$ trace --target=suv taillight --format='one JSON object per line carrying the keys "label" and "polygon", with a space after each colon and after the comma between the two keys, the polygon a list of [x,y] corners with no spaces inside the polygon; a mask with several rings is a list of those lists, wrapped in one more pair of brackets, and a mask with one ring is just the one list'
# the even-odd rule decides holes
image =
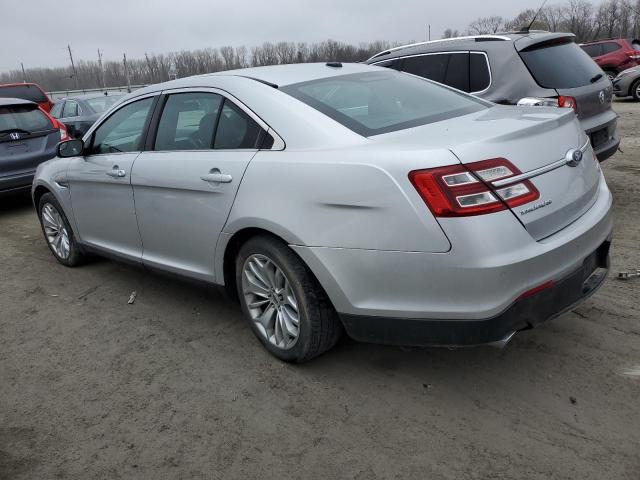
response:
{"label": "suv taillight", "polygon": [[559,96],[557,102],[558,100],[558,107],[565,108],[572,108],[576,113],[577,111],[577,102],[575,98],[570,96]]}
{"label": "suv taillight", "polygon": [[60,122],[56,122],[59,124],[57,126],[60,132],[61,137],[60,141],[64,141],[72,139],[69,135],[65,125]]}
{"label": "suv taillight", "polygon": [[624,52],[626,56],[627,56],[631,59],[636,60],[640,59],[640,51],[634,50],[630,50]]}
{"label": "suv taillight", "polygon": [[574,97],[566,96],[559,96],[557,97],[524,97],[517,102],[517,106],[548,106],[564,108],[572,108],[577,114],[577,101]]}
{"label": "suv taillight", "polygon": [[478,162],[421,170],[416,170],[409,173],[409,179],[434,215],[438,217],[454,217],[478,215],[496,212],[528,203],[539,198],[539,192],[529,180],[518,181],[500,188],[489,186],[492,181],[506,179],[522,173],[510,162],[502,157]]}

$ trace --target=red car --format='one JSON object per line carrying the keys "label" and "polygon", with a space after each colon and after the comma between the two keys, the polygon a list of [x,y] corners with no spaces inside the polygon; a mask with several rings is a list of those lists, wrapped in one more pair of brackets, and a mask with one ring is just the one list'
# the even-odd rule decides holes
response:
{"label": "red car", "polygon": [[640,65],[640,41],[627,39],[608,39],[590,42],[580,45],[583,49],[605,72],[611,80],[621,71]]}
{"label": "red car", "polygon": [[0,98],[17,98],[31,101],[37,103],[45,112],[49,112],[53,105],[52,101],[40,86],[34,83],[15,83],[11,84],[0,84]]}

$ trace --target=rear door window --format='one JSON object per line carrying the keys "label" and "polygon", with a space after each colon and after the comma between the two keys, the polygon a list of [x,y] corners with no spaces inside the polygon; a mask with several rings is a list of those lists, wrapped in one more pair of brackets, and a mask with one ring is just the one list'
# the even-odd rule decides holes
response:
{"label": "rear door window", "polygon": [[618,44],[614,42],[607,42],[603,44],[602,43],[603,53],[604,54],[608,54],[616,51],[621,49],[622,47]]}
{"label": "rear door window", "polygon": [[591,79],[602,73],[600,67],[576,44],[572,42],[558,43],[535,45],[519,52],[520,56],[535,80],[542,88],[559,89],[564,89],[581,87],[590,84]]}
{"label": "rear door window", "polygon": [[431,54],[405,58],[402,68],[403,71],[445,84],[464,91],[469,92],[469,54],[463,52],[459,53],[453,53]]}
{"label": "rear door window", "polygon": [[582,48],[590,57],[596,57],[602,55],[602,45],[600,44],[595,44],[591,45],[583,45]]}
{"label": "rear door window", "polygon": [[487,58],[484,54],[471,52],[469,62],[469,80],[470,84],[469,89],[470,92],[480,92],[488,88],[490,85],[491,80],[489,67]]}
{"label": "rear door window", "polygon": [[51,122],[41,110],[32,105],[14,105],[16,106],[0,107],[0,140],[5,140],[9,133],[16,131],[27,133],[31,133],[53,129]]}
{"label": "rear door window", "polygon": [[62,116],[64,118],[75,117],[79,115],[79,109],[78,104],[76,101],[72,100],[67,100],[64,105]]}
{"label": "rear door window", "polygon": [[379,63],[374,64],[377,66],[395,69],[396,70],[402,70],[403,60],[404,59],[395,59],[391,60],[387,60]]}
{"label": "rear door window", "polygon": [[165,104],[158,126],[154,149],[163,151],[172,150],[200,150],[212,148],[216,122],[223,99],[219,94],[201,92],[170,94]]}
{"label": "rear door window", "polygon": [[219,118],[219,122],[216,129],[214,145],[214,149],[253,149],[258,148],[258,143],[262,130],[260,126],[241,109],[226,98]]}
{"label": "rear door window", "polygon": [[0,97],[7,98],[16,98],[23,99],[39,103],[47,102],[47,98],[43,92],[37,87],[33,85],[17,85],[15,86],[4,86],[0,87]]}

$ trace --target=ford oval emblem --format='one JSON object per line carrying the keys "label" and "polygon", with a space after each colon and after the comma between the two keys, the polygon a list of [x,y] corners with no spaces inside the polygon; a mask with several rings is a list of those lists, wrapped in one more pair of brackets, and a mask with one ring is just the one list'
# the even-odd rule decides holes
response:
{"label": "ford oval emblem", "polygon": [[583,157],[583,153],[581,150],[577,149],[572,149],[567,152],[566,159],[566,164],[571,167],[575,167],[582,161]]}

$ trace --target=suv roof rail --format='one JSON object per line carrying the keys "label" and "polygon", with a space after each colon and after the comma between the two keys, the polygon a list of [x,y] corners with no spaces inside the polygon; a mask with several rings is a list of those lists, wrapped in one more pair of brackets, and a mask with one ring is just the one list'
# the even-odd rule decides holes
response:
{"label": "suv roof rail", "polygon": [[420,42],[400,46],[387,49],[372,56],[369,60],[388,54],[392,52],[412,47],[432,44],[444,42],[468,40],[483,41],[508,41],[512,39],[503,35],[495,34],[487,34],[485,35],[477,35],[456,37]]}

